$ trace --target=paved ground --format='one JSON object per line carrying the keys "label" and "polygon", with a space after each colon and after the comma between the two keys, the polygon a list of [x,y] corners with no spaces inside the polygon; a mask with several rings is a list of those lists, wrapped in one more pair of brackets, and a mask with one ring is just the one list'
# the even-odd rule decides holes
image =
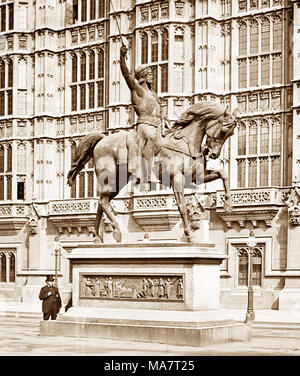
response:
{"label": "paved ground", "polygon": [[41,337],[39,334],[39,319],[33,318],[10,318],[0,317],[0,356],[43,356],[47,355],[66,356],[138,356],[187,356],[220,355],[242,355],[289,356],[300,355],[300,328],[284,330],[278,329],[253,328],[253,337],[251,342],[238,342],[226,344],[212,345],[199,348],[158,344],[112,340],[78,338],[56,337]]}

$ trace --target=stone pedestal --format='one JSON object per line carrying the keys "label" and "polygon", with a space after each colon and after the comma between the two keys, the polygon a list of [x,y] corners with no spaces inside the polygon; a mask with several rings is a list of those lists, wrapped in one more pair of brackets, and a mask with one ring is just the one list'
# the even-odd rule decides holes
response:
{"label": "stone pedestal", "polygon": [[226,256],[217,252],[213,244],[170,243],[166,244],[149,243],[131,244],[82,245],[73,250],[69,257],[73,271],[73,306],[63,315],[59,315],[56,321],[42,321],[40,325],[40,335],[91,337],[190,345],[194,346],[238,340],[249,340],[251,335],[250,326],[235,322],[219,311],[219,296],[220,264]]}
{"label": "stone pedestal", "polygon": [[219,294],[220,264],[226,256],[215,252],[214,244],[200,244],[190,245],[185,243],[177,244],[156,244],[143,243],[139,244],[103,245],[79,246],[68,257],[73,267],[73,306],[101,308],[163,309],[170,310],[203,310],[219,308]]}

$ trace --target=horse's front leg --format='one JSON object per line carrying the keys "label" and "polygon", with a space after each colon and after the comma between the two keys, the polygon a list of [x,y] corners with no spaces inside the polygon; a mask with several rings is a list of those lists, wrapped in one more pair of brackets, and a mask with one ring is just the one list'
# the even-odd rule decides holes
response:
{"label": "horse's front leg", "polygon": [[192,231],[190,225],[189,219],[188,218],[188,214],[184,193],[184,176],[181,174],[177,175],[171,179],[171,183],[179,211],[180,212],[183,223],[184,229],[185,234],[189,242],[191,242]]}
{"label": "horse's front leg", "polygon": [[204,173],[204,183],[212,181],[220,178],[222,179],[225,192],[224,210],[228,213],[232,213],[232,203],[230,191],[229,186],[229,181],[227,172],[224,170],[205,170]]}

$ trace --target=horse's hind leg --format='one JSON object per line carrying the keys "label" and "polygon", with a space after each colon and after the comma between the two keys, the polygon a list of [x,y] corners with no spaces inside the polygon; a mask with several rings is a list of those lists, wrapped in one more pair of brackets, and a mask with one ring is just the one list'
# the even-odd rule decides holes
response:
{"label": "horse's hind leg", "polygon": [[107,216],[109,218],[114,229],[113,234],[114,239],[118,242],[122,242],[122,234],[118,224],[115,217],[114,210],[111,205],[110,202],[110,198],[109,196],[105,194],[101,194],[100,197],[99,202],[99,206],[101,206],[101,210],[103,210]]}
{"label": "horse's hind leg", "polygon": [[103,243],[103,237],[102,230],[100,234],[99,231],[99,230],[103,213],[103,210],[100,204],[101,203],[98,203],[98,207],[96,217],[94,228],[95,234],[94,232],[95,237],[94,242],[97,243]]}

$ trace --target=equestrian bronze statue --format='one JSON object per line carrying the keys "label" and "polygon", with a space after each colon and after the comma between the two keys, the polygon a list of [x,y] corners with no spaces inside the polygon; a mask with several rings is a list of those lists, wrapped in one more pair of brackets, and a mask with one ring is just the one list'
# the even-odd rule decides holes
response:
{"label": "equestrian bronze statue", "polygon": [[[196,184],[209,182],[221,178],[223,182],[225,193],[224,209],[231,212],[231,201],[227,174],[222,170],[207,170],[206,165],[207,158],[217,159],[225,142],[233,134],[236,126],[235,112],[231,113],[219,104],[214,102],[198,102],[188,108],[168,131],[164,135],[161,130],[162,124],[157,127],[155,142],[155,146],[153,150],[154,160],[161,165],[161,176],[166,176],[170,182],[178,207],[183,222],[184,232],[188,241],[191,241],[192,230],[190,225],[184,193],[184,188],[192,183]],[[98,184],[98,189],[100,193],[95,225],[95,242],[102,242],[102,236],[98,233],[103,212],[107,215],[113,227],[113,236],[117,242],[121,242],[122,235],[110,202],[130,180],[131,176],[128,167],[131,155],[128,149],[128,144],[136,135],[136,130],[132,129],[128,131],[122,130],[117,133],[106,136],[100,133],[92,133],[82,138],[77,147],[71,168],[68,174],[68,184],[72,185],[77,175],[89,160],[93,158]],[[201,169],[196,162],[200,160],[204,161]]]}

